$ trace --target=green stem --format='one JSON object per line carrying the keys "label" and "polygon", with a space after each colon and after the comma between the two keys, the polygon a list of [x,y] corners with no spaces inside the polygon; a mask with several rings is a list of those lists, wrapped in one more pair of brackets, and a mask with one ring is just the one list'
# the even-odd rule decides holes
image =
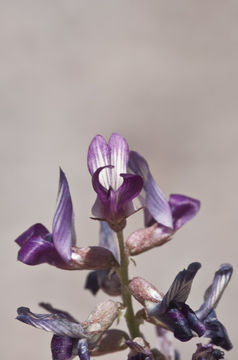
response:
{"label": "green stem", "polygon": [[128,256],[127,252],[125,248],[123,235],[122,231],[121,231],[117,233],[120,251],[120,276],[122,287],[122,293],[123,303],[126,309],[125,315],[125,319],[130,333],[130,336],[133,338],[140,336],[140,333],[138,324],[135,318],[134,312],[132,304],[132,300],[131,295],[128,289],[129,278],[128,273],[128,269],[129,263]]}

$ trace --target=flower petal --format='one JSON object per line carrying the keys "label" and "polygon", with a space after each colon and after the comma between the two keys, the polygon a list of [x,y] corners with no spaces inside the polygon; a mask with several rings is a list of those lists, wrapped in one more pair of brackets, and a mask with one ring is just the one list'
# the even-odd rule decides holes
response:
{"label": "flower petal", "polygon": [[48,234],[49,234],[49,232],[42,224],[38,223],[36,223],[20,235],[15,241],[19,246],[23,246],[24,242],[25,243],[32,238],[36,236],[38,236],[42,237],[42,238]]}
{"label": "flower petal", "polygon": [[45,263],[59,267],[63,267],[64,263],[62,259],[57,252],[52,242],[46,240],[39,236],[35,236],[29,240],[24,243],[18,253],[18,260],[28,265],[36,265],[40,264]]}
{"label": "flower petal", "polygon": [[87,289],[94,295],[96,295],[99,290],[100,289],[102,280],[108,272],[108,270],[97,270],[89,273],[87,276],[85,284],[85,289]]}
{"label": "flower petal", "polygon": [[146,207],[152,216],[156,221],[157,223],[167,227],[171,229],[173,229],[173,224],[171,211],[167,200],[165,196],[161,190],[155,182],[151,174],[149,174],[148,179],[146,186]]}
{"label": "flower petal", "polygon": [[113,133],[110,138],[108,144],[110,148],[111,152],[111,157],[110,164],[114,166],[114,171],[113,169],[112,173],[111,185],[114,190],[120,189],[119,188],[123,182],[120,176],[121,173],[126,173],[127,171],[127,165],[129,157],[129,147],[125,139],[120,135],[116,133]]}
{"label": "flower petal", "polygon": [[90,356],[87,340],[83,339],[81,339],[80,341],[79,339],[78,346],[78,355],[80,359],[81,360],[90,360]]}
{"label": "flower petal", "polygon": [[144,158],[138,153],[134,151],[130,151],[129,158],[128,166],[130,170],[134,173],[139,175],[143,178],[145,186],[149,178],[148,177],[150,172],[148,164]]}
{"label": "flower petal", "polygon": [[[149,212],[151,216],[155,219],[157,223],[172,229],[173,227],[172,216],[170,208],[167,200],[165,196],[159,187],[154,180],[152,176],[147,162],[142,156],[135,152],[130,152],[129,167],[133,172],[139,175],[143,178],[146,195],[145,204],[146,202],[146,208]],[[146,226],[151,225],[151,219],[149,219],[147,214],[147,222]]]}
{"label": "flower petal", "polygon": [[114,236],[114,233],[108,224],[104,221],[100,221],[100,235],[99,246],[103,247],[111,251],[117,261],[119,261],[119,256],[117,247]]}
{"label": "flower petal", "polygon": [[233,346],[230,340],[226,329],[222,323],[217,319],[215,310],[212,310],[204,321],[204,324],[206,328],[206,333],[205,331],[204,337],[210,338],[211,339],[211,343],[221,347],[228,351],[232,349]]}
{"label": "flower petal", "polygon": [[212,309],[216,307],[223,293],[229,282],[232,275],[233,269],[231,265],[229,264],[224,264],[220,266],[220,268],[216,272],[212,283],[206,291],[204,297],[204,302],[196,313],[199,319],[204,320],[208,315]]}
{"label": "flower petal", "polygon": [[[91,175],[93,175],[98,168],[104,167],[111,164],[110,155],[111,151],[105,140],[101,135],[98,135],[94,137],[89,146],[88,155],[88,168]],[[101,175],[100,179],[103,186],[108,190],[111,183],[111,180],[110,173],[108,170],[104,172]]]}
{"label": "flower petal", "polygon": [[52,358],[54,360],[71,360],[73,355],[74,349],[77,343],[77,339],[74,339],[67,336],[63,336],[53,335],[51,342],[51,346]]}
{"label": "flower petal", "polygon": [[197,272],[200,268],[202,264],[195,262],[189,265],[187,269],[179,272],[168,291],[165,295],[161,303],[155,305],[154,308],[150,309],[149,314],[151,316],[159,316],[167,311],[169,307],[171,302],[180,302],[184,303],[187,299],[190,292],[193,280]]}
{"label": "flower petal", "polygon": [[143,185],[143,181],[142,177],[138,175],[128,174],[121,174],[122,179],[123,177],[123,182],[119,189],[118,190],[118,204],[117,202],[118,209],[124,208],[126,204],[127,204],[131,201],[136,197],[137,197],[142,189]]}
{"label": "flower petal", "polygon": [[70,262],[72,251],[72,246],[75,245],[76,240],[74,226],[74,218],[73,207],[71,197],[67,180],[64,173],[60,168],[60,176],[58,197],[57,202],[57,206],[53,221],[53,242],[57,250],[60,255],[66,262]]}
{"label": "flower petal", "polygon": [[90,338],[90,336],[83,328],[80,324],[68,320],[63,316],[59,314],[36,314],[31,312],[29,308],[24,307],[20,307],[17,311],[18,313],[17,320],[33,326],[53,333],[60,336],[68,336],[74,338]]}
{"label": "flower petal", "polygon": [[183,226],[184,224],[190,220],[196,215],[200,208],[200,201],[183,195],[175,194],[171,194],[170,196],[169,203],[172,213],[174,229],[176,230]]}
{"label": "flower petal", "polygon": [[98,195],[102,203],[106,203],[108,200],[109,188],[107,188],[101,183],[100,178],[101,173],[105,171],[108,167],[110,169],[113,167],[110,165],[106,165],[108,166],[99,167],[95,172],[92,177],[92,184],[95,191]]}
{"label": "flower petal", "polygon": [[51,304],[42,302],[38,304],[40,305],[39,306],[43,308],[49,312],[53,314],[57,314],[61,316],[61,317],[66,319],[72,322],[78,323],[78,321],[74,318],[69,313],[62,310],[61,310],[54,308]]}

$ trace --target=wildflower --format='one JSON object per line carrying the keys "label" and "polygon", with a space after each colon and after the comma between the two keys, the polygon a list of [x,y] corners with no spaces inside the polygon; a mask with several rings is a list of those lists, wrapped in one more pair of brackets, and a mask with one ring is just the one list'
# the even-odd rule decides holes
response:
{"label": "wildflower", "polygon": [[133,214],[136,210],[132,200],[138,196],[143,186],[143,181],[140,175],[128,174],[127,167],[129,156],[129,148],[125,139],[121,136],[113,132],[107,144],[104,138],[100,134],[94,137],[89,147],[88,154],[88,167],[89,171],[92,176],[92,182],[94,189],[97,194],[97,199],[92,209],[92,213],[95,218],[99,220],[107,221],[113,230],[117,232],[123,229],[126,223],[126,218]]}
{"label": "wildflower", "polygon": [[224,327],[214,316],[214,310],[221,296],[229,282],[232,272],[232,267],[228,264],[221,265],[220,269],[216,272],[212,283],[205,293],[205,301],[197,311],[194,311],[185,303],[191,290],[192,282],[201,265],[200,263],[191,263],[186,270],[179,272],[168,291],[165,295],[159,292],[152,284],[141,278],[134,278],[129,285],[129,289],[131,293],[146,309],[145,317],[148,321],[160,326],[164,327],[173,332],[175,337],[182,341],[189,341],[193,336],[194,331],[198,336],[202,336],[210,338],[212,343],[220,346],[229,351],[232,346]]}
{"label": "wildflower", "polygon": [[18,260],[29,265],[36,265],[46,263],[64,269],[72,270],[77,269],[107,269],[116,265],[117,263],[112,253],[108,250],[102,247],[77,248],[75,245],[76,241],[74,226],[74,218],[73,207],[67,180],[64,173],[60,168],[60,178],[57,205],[53,221],[52,233],[43,225],[38,223],[32,226],[17,238],[16,242],[20,247],[18,254]]}
{"label": "wildflower", "polygon": [[199,210],[200,206],[200,202],[197,200],[183,195],[175,194],[171,194],[168,202],[166,198],[152,176],[148,165],[145,159],[136,152],[132,151],[131,150],[129,160],[129,167],[132,172],[141,176],[144,182],[143,190],[140,194],[139,198],[144,209],[145,229],[138,230],[130,235],[126,243],[131,255],[135,255],[148,250],[156,246],[160,246],[171,239],[172,235],[187,222],[195,216]]}
{"label": "wildflower", "polygon": [[48,314],[36,314],[31,312],[28,308],[22,307],[18,309],[18,314],[17,319],[25,323],[33,326],[53,333],[51,345],[52,356],[53,360],[68,360],[78,355],[81,360],[86,360],[90,359],[90,354],[95,355],[101,355],[126,348],[125,340],[129,338],[125,332],[117,330],[108,330],[119,314],[119,304],[111,300],[107,300],[97,306],[95,310],[90,314],[87,320],[83,322],[79,322],[66,312],[53,308],[51,305],[42,303],[40,305],[48,311]]}
{"label": "wildflower", "polygon": [[153,354],[146,343],[145,342],[141,337],[139,337],[132,340],[127,340],[126,343],[131,350],[128,356],[128,360],[154,360],[154,358]]}

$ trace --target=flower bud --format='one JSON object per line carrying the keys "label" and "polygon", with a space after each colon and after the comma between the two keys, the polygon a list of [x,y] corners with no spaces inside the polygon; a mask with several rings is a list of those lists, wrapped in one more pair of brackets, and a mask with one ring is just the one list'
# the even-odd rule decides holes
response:
{"label": "flower bud", "polygon": [[130,281],[129,286],[129,290],[131,294],[135,297],[137,301],[139,301],[142,305],[147,307],[150,303],[157,303],[162,301],[163,295],[163,294],[156,289],[157,288],[144,279],[140,277],[135,277]]}
{"label": "flower bud", "polygon": [[171,230],[163,228],[158,227],[158,224],[153,224],[153,225],[147,228],[137,230],[130,235],[126,241],[126,245],[129,251],[130,255],[137,255],[141,253],[151,249],[154,247],[160,246],[167,242],[171,240],[172,232]]}
{"label": "flower bud", "polygon": [[87,332],[96,334],[104,332],[110,327],[119,314],[119,307],[120,307],[119,303],[115,302],[111,300],[107,300],[97,305],[95,309],[89,316],[87,320],[83,323],[83,327],[87,329]]}

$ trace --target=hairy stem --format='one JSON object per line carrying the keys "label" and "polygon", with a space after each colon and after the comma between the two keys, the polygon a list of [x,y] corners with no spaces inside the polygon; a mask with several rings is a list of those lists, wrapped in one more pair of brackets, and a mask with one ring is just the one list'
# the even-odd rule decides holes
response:
{"label": "hairy stem", "polygon": [[124,240],[122,231],[121,231],[117,233],[118,243],[119,241],[120,255],[120,276],[122,288],[122,293],[123,303],[126,309],[125,316],[126,321],[130,334],[131,337],[134,338],[140,336],[140,334],[139,327],[135,318],[134,312],[132,304],[132,300],[131,295],[128,289],[129,276],[128,275],[128,268],[129,264],[128,255],[124,244]]}

